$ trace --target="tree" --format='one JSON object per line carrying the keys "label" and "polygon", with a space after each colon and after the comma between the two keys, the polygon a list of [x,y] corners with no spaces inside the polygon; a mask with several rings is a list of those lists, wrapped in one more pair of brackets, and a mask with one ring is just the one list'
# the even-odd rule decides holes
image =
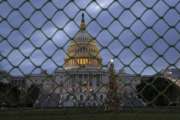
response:
{"label": "tree", "polygon": [[112,61],[110,64],[109,71],[109,82],[108,86],[109,84],[108,88],[107,99],[108,110],[112,110],[113,111],[118,109],[119,107],[119,100],[118,91],[118,87],[116,79],[116,74],[114,69],[114,65]]}
{"label": "tree", "polygon": [[28,88],[26,95],[25,101],[26,103],[24,104],[28,107],[32,107],[37,99],[39,95],[40,91],[39,87],[37,85],[33,84],[29,87],[31,88]]}
{"label": "tree", "polygon": [[10,88],[6,95],[6,100],[7,104],[11,107],[18,107],[20,102],[20,91],[17,87],[14,87]]}
{"label": "tree", "polygon": [[173,104],[177,99],[180,95],[180,88],[174,83],[170,80],[163,77],[157,76],[155,76],[145,80],[146,79],[142,78],[141,84],[137,86],[137,90],[139,94],[138,96],[142,98],[147,104],[147,105],[152,106],[162,106],[173,105]]}
{"label": "tree", "polygon": [[10,84],[4,83],[0,83],[0,104],[4,104],[5,102],[6,106],[11,107],[17,107],[19,105],[20,99],[19,100],[20,96],[20,90],[16,87],[14,87]]}

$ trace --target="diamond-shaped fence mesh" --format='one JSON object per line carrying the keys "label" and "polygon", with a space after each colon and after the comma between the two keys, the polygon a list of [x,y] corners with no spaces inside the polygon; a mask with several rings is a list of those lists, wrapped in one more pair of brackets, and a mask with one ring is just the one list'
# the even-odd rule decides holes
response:
{"label": "diamond-shaped fence mesh", "polygon": [[134,108],[139,107],[180,106],[180,0],[0,0],[0,80],[0,108],[9,107],[95,107],[102,108],[106,110],[114,110],[129,107]]}

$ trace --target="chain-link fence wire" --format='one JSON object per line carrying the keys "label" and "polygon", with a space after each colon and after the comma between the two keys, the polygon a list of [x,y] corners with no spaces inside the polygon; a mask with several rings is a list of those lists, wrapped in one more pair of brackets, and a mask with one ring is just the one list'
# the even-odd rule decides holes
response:
{"label": "chain-link fence wire", "polygon": [[[73,75],[83,71],[84,70],[69,71],[65,69],[65,58],[73,59],[75,55],[72,56],[67,48],[74,42],[75,47],[80,47],[74,37],[80,32],[81,14],[84,13],[85,17],[86,30],[95,42],[100,50],[94,50],[95,56],[90,51],[89,56],[95,57],[102,56],[101,69],[108,68],[110,59],[114,59],[114,68],[117,72],[117,80],[119,83],[119,89],[124,92],[121,96],[121,101],[127,101],[121,103],[133,107],[142,106],[177,105],[179,100],[179,78],[172,75],[166,76],[165,71],[166,73],[173,72],[167,70],[176,70],[176,76],[179,76],[180,58],[180,7],[180,1],[176,0],[123,0],[92,0],[85,1],[81,0],[28,0],[0,0],[0,33],[1,71],[2,87],[1,104],[13,103],[8,106],[14,106],[18,105],[23,106],[24,102],[17,103],[12,101],[25,101],[27,106],[33,106],[35,103],[47,101],[46,104],[51,104],[50,100],[58,102],[57,107],[62,105],[59,103],[62,96],[58,94],[53,94],[58,91],[66,96],[60,103],[63,103],[72,97],[77,101],[81,102],[84,96],[78,96],[69,88],[64,86],[74,79]],[[86,98],[87,102],[93,96],[96,100],[96,104],[101,103],[104,96],[99,96],[95,95],[109,86],[101,80],[99,85],[90,96]],[[90,94],[91,90],[88,85],[94,83],[80,83],[83,81],[78,81],[78,84],[83,86]],[[60,80],[62,76],[60,74],[66,75],[65,81],[59,81],[57,78],[58,74]],[[26,86],[27,83],[23,80],[30,82],[34,85],[23,88],[18,86]],[[89,80],[92,76],[92,79],[96,78],[96,75],[90,73]],[[134,87],[134,81],[141,81]],[[106,72],[102,75],[108,76],[110,72]],[[82,60],[74,62],[79,65]],[[43,86],[46,92],[39,89]],[[79,86],[80,92],[82,92],[82,87]],[[88,41],[88,47],[92,41]],[[53,86],[48,89],[50,83]],[[8,88],[13,88],[12,90]]]}

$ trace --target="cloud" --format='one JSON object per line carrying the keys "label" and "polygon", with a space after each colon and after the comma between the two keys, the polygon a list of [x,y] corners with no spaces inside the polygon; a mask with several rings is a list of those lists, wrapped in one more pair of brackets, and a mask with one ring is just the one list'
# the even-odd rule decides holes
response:
{"label": "cloud", "polygon": [[[164,49],[176,44],[178,40],[179,36],[177,29],[171,28],[166,34],[166,30],[170,27],[165,23],[175,24],[172,22],[178,20],[172,20],[178,18],[177,14],[173,11],[168,12],[165,18],[160,20],[158,15],[163,14],[168,8],[167,4],[163,4],[163,2],[157,2],[152,9],[156,10],[157,14],[155,14],[151,9],[147,10],[145,6],[139,1],[137,1],[131,6],[132,3],[124,2],[120,1],[124,7],[132,6],[129,10],[125,9],[122,14],[121,18],[117,17],[116,21],[122,26],[121,30],[119,35],[113,36],[114,35],[107,32],[106,36],[103,33],[103,27],[102,29],[97,21],[100,19],[96,16],[100,15],[101,16],[100,12],[108,10],[113,16],[115,11],[121,13],[119,8],[121,5],[117,2],[110,0],[97,0],[97,2],[91,2],[85,9],[86,19],[86,23],[90,23],[93,17],[94,22],[89,24],[87,28],[88,32],[97,37],[97,41],[102,44],[109,48],[112,53],[120,52],[118,47],[110,49],[109,43],[113,40],[118,40],[123,48],[123,49],[127,47],[133,51],[131,55],[127,53],[123,57],[123,53],[118,56],[123,61],[127,62],[134,56],[135,51],[136,58],[134,63],[129,63],[131,68],[140,73],[145,66],[144,74],[150,74],[154,73],[154,70],[142,61],[143,57],[147,61],[152,61],[157,57],[155,52],[151,52],[156,50],[156,52],[163,54]],[[67,13],[71,13],[73,9],[71,9],[62,9],[68,11],[58,11],[52,19],[44,24],[42,28],[39,29],[33,28],[30,22],[33,20],[33,24],[41,24],[41,21],[45,21],[46,18],[42,17],[35,18],[29,18],[31,21],[26,21],[19,29],[25,37],[24,39],[24,43],[20,45],[21,41],[23,41],[22,36],[17,31],[12,33],[11,37],[7,37],[12,29],[6,20],[0,23],[0,35],[5,39],[0,42],[0,52],[7,58],[12,49],[18,46],[21,51],[25,56],[29,56],[37,65],[41,64],[48,56],[52,57],[59,66],[63,66],[64,57],[65,55],[60,48],[64,47],[67,48],[67,42],[72,39],[79,30],[79,24],[81,17],[81,11],[75,15],[75,11],[73,12],[74,20],[69,18]],[[159,57],[152,65],[155,69],[159,70],[163,69],[163,67],[168,65],[168,63]],[[108,64],[109,60],[114,56],[105,48],[100,53],[103,58],[104,64]],[[50,60],[49,60],[42,64],[43,68],[52,71],[54,70],[56,65]],[[179,51],[164,53],[167,57],[168,61],[172,61],[179,58],[174,56],[179,55]],[[35,67],[27,58],[21,66],[22,69],[32,68]],[[5,59],[1,63],[7,71],[12,67]],[[10,59],[14,65],[20,58],[13,54]],[[150,51],[147,51],[143,54],[142,50],[147,48],[147,46],[152,46],[154,50]],[[108,21],[111,17],[104,16],[100,23],[102,24]],[[106,30],[117,30],[117,26],[110,25]],[[14,23],[19,22],[21,18],[17,20],[15,19],[7,21],[10,23]],[[116,62],[114,66],[118,66],[118,69],[123,66],[121,62]],[[148,30],[146,26],[151,26],[154,25],[151,30],[154,32],[143,31]],[[41,4],[35,1],[32,3],[37,7],[41,6]],[[129,29],[122,27],[123,26],[129,27],[133,22],[133,26]],[[14,47],[12,48],[10,44],[8,44],[6,40],[7,38]],[[8,6],[5,1],[4,3],[8,13]],[[1,13],[5,10],[0,11],[0,15],[4,16],[7,14]],[[170,0],[168,2],[169,5],[173,5]],[[175,63],[177,67],[180,67],[179,63]],[[163,34],[163,39],[159,39],[158,37],[162,36]],[[12,1],[11,5],[17,6]],[[23,11],[24,7],[20,7],[20,10]],[[25,10],[31,9],[33,8],[29,7]],[[57,48],[60,52],[56,53]],[[171,21],[167,21],[170,19],[169,16],[171,17]],[[140,19],[136,20],[138,16]],[[149,5],[147,3],[144,5]],[[143,17],[141,15],[144,13]],[[179,48],[176,46],[177,50]],[[32,51],[34,53],[31,55]],[[102,49],[102,46],[99,47]],[[111,5],[111,9],[109,8]],[[166,22],[164,21],[166,18]],[[136,23],[134,24],[134,20]],[[49,12],[45,13],[48,14]],[[156,23],[154,22],[159,21]]]}

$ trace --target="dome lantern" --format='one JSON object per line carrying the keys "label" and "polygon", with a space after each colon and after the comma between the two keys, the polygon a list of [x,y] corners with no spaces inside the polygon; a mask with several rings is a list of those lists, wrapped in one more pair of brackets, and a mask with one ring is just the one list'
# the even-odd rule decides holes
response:
{"label": "dome lantern", "polygon": [[86,27],[84,17],[84,13],[82,13],[82,17],[80,25],[80,30],[83,31],[84,31]]}

